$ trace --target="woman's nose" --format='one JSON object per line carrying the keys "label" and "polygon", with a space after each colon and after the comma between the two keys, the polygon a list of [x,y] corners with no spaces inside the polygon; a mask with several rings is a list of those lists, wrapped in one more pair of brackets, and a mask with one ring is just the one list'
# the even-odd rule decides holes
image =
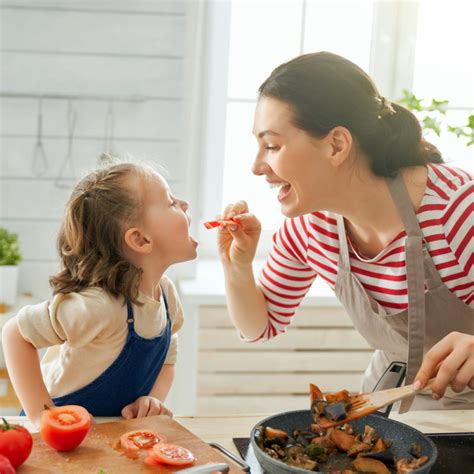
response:
{"label": "woman's nose", "polygon": [[253,173],[254,174],[258,176],[266,174],[265,173],[265,171],[269,169],[269,167],[264,160],[261,153],[258,153],[256,156],[251,168]]}

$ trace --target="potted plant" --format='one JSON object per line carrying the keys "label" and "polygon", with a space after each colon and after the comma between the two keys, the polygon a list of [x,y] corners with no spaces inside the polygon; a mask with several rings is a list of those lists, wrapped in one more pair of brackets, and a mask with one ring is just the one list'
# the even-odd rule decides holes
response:
{"label": "potted plant", "polygon": [[22,258],[19,246],[18,237],[16,234],[10,233],[7,229],[0,227],[0,304],[13,305],[15,302],[17,295],[19,269],[18,264]]}

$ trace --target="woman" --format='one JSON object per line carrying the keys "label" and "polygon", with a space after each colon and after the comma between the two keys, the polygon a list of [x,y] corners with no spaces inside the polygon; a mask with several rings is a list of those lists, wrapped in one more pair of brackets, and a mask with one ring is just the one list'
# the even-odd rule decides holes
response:
{"label": "woman", "polygon": [[[264,176],[269,184],[280,188],[278,200],[287,219],[275,235],[273,247],[256,284],[251,266],[261,229],[259,222],[243,201],[230,205],[224,210],[224,218],[235,217],[236,224],[224,224],[219,231],[219,248],[224,270],[230,315],[242,338],[249,341],[265,340],[285,332],[299,304],[317,276],[323,278],[334,290],[356,327],[376,351],[365,375],[362,391],[371,391],[391,361],[400,360],[408,363],[406,382],[422,389],[431,377],[436,376],[431,395],[417,395],[415,408],[474,408],[474,264],[472,234],[474,181],[466,172],[444,165],[439,150],[422,139],[420,124],[408,110],[381,97],[373,82],[358,66],[337,55],[321,52],[301,56],[277,67],[260,87],[253,132],[260,146],[253,167],[254,174]],[[410,400],[402,403],[402,412],[412,405]]]}

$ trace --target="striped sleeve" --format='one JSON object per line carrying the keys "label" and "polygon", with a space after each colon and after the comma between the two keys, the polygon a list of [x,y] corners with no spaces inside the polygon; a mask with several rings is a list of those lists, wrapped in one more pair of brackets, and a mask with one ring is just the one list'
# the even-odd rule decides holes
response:
{"label": "striped sleeve", "polygon": [[474,280],[474,182],[472,181],[466,183],[451,194],[450,199],[442,219],[443,226],[447,241],[458,262],[468,276]]}
{"label": "striped sleeve", "polygon": [[287,219],[273,238],[273,245],[266,263],[259,276],[259,285],[266,299],[268,314],[267,326],[262,334],[255,341],[268,340],[286,331],[297,309],[316,277],[316,273],[307,265],[306,256],[308,245],[308,224],[306,215],[297,218]]}

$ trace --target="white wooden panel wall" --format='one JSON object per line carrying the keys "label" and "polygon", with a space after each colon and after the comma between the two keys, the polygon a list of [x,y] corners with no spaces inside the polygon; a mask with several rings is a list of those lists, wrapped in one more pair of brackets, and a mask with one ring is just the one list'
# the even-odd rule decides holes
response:
{"label": "white wooden panel wall", "polygon": [[[181,177],[185,166],[182,156],[186,25],[186,6],[184,1],[74,1],[27,1],[16,0],[0,2],[0,17],[2,33],[1,51],[0,94],[19,93],[33,95],[41,94],[76,98],[71,103],[77,118],[72,145],[74,170],[67,169],[77,179],[97,165],[97,160],[107,143],[111,144],[108,150],[120,156],[130,155],[161,165],[174,191],[180,194],[188,186]],[[20,269],[20,291],[43,297],[49,293],[48,278],[57,268],[55,241],[65,203],[70,191],[55,186],[55,181],[67,153],[68,141],[67,117],[69,102],[63,99],[42,99],[43,142],[48,162],[47,171],[39,178],[32,173],[32,163],[37,131],[38,98],[0,97],[0,225],[19,234],[24,259]],[[106,132],[107,114],[111,106],[113,110],[113,133]],[[125,100],[102,100],[113,95]],[[80,96],[90,96],[84,101]]]}
{"label": "white wooden panel wall", "polygon": [[309,407],[309,383],[313,382],[326,391],[334,391],[345,388],[358,392],[364,371],[369,362],[372,351],[356,330],[342,307],[301,307],[287,333],[265,343],[248,343],[240,341],[224,306],[202,306],[199,311],[200,331],[198,370],[198,394],[197,409],[199,414],[212,415],[235,413],[268,413]]}

